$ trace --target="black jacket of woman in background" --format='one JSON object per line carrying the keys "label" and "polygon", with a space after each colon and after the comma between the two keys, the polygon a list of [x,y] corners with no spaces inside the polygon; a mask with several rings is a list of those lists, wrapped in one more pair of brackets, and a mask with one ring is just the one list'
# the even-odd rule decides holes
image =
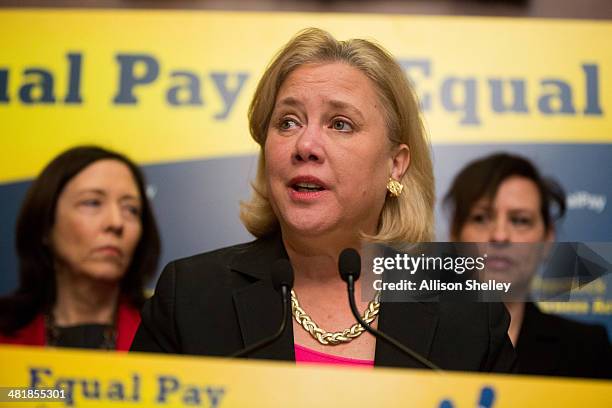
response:
{"label": "black jacket of woman in background", "polygon": [[563,376],[598,378],[612,378],[612,350],[604,327],[600,325],[589,325],[549,314],[542,313],[534,303],[526,303],[522,326],[517,345],[518,363],[518,373],[523,374]]}

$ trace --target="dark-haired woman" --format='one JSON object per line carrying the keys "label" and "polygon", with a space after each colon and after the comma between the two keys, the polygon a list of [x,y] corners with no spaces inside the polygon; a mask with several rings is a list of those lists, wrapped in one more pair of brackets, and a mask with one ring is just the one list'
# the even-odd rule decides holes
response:
{"label": "dark-haired woman", "polygon": [[[498,153],[472,162],[458,174],[445,198],[445,203],[451,208],[451,239],[463,242],[487,242],[500,253],[509,253],[511,246],[504,244],[549,242],[555,239],[554,220],[563,217],[565,210],[565,194],[558,184],[542,177],[532,163],[521,157],[503,153]],[[527,374],[606,378],[612,377],[612,351],[604,328],[597,325],[589,325],[543,313],[531,302],[505,302],[512,318],[508,333],[518,353],[518,373]],[[487,261],[487,271],[513,282],[513,286],[528,286],[531,275],[520,272],[531,269],[525,266],[530,262],[529,256],[518,257],[506,256],[491,257],[490,252]],[[525,246],[516,245],[519,251],[525,252]],[[553,217],[553,209],[557,210]]]}
{"label": "dark-haired woman", "polygon": [[16,240],[19,260],[20,283],[15,293],[0,300],[0,343],[128,350],[140,321],[139,310],[144,300],[143,287],[155,272],[160,249],[159,236],[151,208],[146,197],[143,175],[133,162],[121,154],[97,147],[75,147],[59,155],[45,168],[29,189],[19,215]]}

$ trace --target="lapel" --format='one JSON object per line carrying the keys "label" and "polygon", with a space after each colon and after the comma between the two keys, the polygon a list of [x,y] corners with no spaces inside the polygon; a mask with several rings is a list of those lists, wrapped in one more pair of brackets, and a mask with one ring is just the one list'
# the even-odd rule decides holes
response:
{"label": "lapel", "polygon": [[525,305],[523,321],[520,331],[516,348],[519,359],[519,373],[523,372],[534,373],[548,374],[557,372],[559,368],[559,362],[567,358],[563,354],[561,346],[561,338],[559,337],[558,328],[551,324],[546,315],[541,312],[535,304],[528,302]]}
{"label": "lapel", "polygon": [[137,330],[140,323],[140,313],[138,309],[134,308],[128,303],[121,298],[118,307],[116,325],[116,331],[117,335],[116,340],[116,350],[129,350]]}
{"label": "lapel", "polygon": [[[233,271],[246,275],[251,279],[252,283],[235,290],[232,294],[244,347],[248,346],[272,335],[278,330],[282,316],[282,303],[280,295],[272,286],[270,279],[271,266],[278,258],[288,258],[281,239],[279,235],[271,238],[257,240],[247,245],[231,260],[230,267]],[[291,312],[287,314],[287,326],[281,338],[269,345],[251,354],[250,358],[295,361]]]}
{"label": "lapel", "polygon": [[[230,266],[233,271],[246,275],[252,280],[251,284],[234,290],[233,297],[244,347],[270,336],[278,329],[282,315],[282,307],[280,295],[273,289],[270,279],[270,269],[275,260],[288,257],[279,234],[273,238],[257,240],[245,246],[230,262]],[[385,302],[381,304],[378,328],[424,357],[429,359],[438,319],[438,303],[400,302]],[[288,314],[287,328],[280,339],[252,354],[250,358],[295,361],[292,321],[292,315]],[[423,368],[420,364],[384,342],[376,340],[375,366],[383,366]]]}
{"label": "lapel", "polygon": [[[435,302],[381,302],[378,328],[401,343],[427,359],[430,359],[431,350],[438,321],[438,313],[439,303]],[[383,341],[377,340],[375,354],[375,366],[381,366],[419,368],[424,368],[421,364]]]}

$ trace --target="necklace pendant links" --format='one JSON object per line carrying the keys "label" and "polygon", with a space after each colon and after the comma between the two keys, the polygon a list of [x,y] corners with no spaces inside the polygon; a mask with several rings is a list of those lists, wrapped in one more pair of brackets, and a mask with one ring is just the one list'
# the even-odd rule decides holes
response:
{"label": "necklace pendant links", "polygon": [[[292,289],[291,294],[291,299],[292,313],[296,322],[316,340],[323,345],[334,345],[347,343],[360,336],[366,330],[358,322],[351,327],[338,332],[328,332],[318,326],[306,312],[301,307],[294,291]],[[379,312],[380,304],[377,297],[370,302],[362,317],[365,322],[369,324],[375,320]]]}

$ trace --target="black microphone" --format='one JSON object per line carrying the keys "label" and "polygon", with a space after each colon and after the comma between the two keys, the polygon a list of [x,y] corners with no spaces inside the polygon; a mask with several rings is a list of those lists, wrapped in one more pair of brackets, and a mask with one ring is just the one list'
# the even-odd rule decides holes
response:
{"label": "black microphone", "polygon": [[339,257],[338,266],[341,278],[347,283],[348,295],[350,307],[353,314],[360,325],[367,331],[378,339],[382,340],[390,344],[419,363],[426,367],[436,371],[442,371],[440,368],[419,354],[402,344],[398,341],[384,333],[372,327],[366,322],[362,318],[357,308],[355,300],[355,282],[359,279],[361,270],[361,258],[358,252],[352,248],[346,248],[341,253]]}
{"label": "black microphone", "polygon": [[270,344],[281,337],[287,325],[287,321],[288,311],[291,306],[290,303],[290,292],[293,286],[294,278],[293,269],[288,259],[278,259],[273,265],[271,276],[271,278],[274,289],[281,293],[282,299],[283,311],[281,325],[275,334],[241,350],[229,356],[233,358],[245,356],[254,352]]}

